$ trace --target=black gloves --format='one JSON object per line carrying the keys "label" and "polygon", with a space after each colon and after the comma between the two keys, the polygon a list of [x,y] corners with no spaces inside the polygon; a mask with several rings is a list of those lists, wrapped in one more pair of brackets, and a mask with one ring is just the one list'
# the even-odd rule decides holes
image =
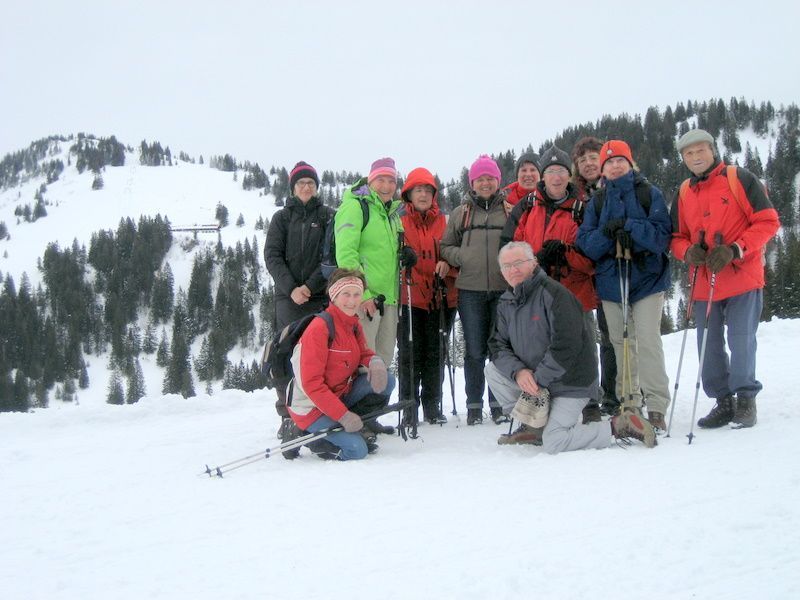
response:
{"label": "black gloves", "polygon": [[620,219],[614,219],[607,221],[607,222],[603,229],[603,234],[607,237],[612,240],[612,241],[616,239],[617,231],[618,231],[624,228],[625,221],[624,217]]}
{"label": "black gloves", "polygon": [[566,264],[565,253],[567,248],[565,244],[558,240],[548,240],[543,243],[541,250],[536,254],[538,262],[546,269],[550,266]]}
{"label": "black gloves", "polygon": [[412,268],[416,264],[418,260],[416,252],[409,246],[403,246],[400,252],[399,256],[399,260],[401,267],[408,269]]}
{"label": "black gloves", "polygon": [[624,228],[620,228],[616,230],[615,237],[616,241],[619,242],[620,246],[624,249],[631,250],[633,247],[633,241],[631,235]]}
{"label": "black gloves", "polygon": [[684,258],[685,262],[694,266],[700,266],[706,264],[707,253],[706,248],[700,244],[694,244],[687,249]]}

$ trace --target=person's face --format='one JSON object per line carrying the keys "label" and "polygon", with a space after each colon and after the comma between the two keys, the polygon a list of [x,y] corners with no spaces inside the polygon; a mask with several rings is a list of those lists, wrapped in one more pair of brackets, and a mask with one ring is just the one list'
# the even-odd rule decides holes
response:
{"label": "person's face", "polygon": [[513,288],[531,276],[537,264],[535,259],[530,259],[522,248],[512,248],[501,253],[500,260],[501,271],[504,278],[509,285]]}
{"label": "person's face", "polygon": [[522,188],[528,190],[533,190],[540,179],[540,175],[538,169],[531,163],[525,162],[520,168],[518,172],[518,177],[517,181]]}
{"label": "person's face", "polygon": [[600,178],[600,156],[598,152],[593,151],[589,151],[577,158],[576,164],[579,174],[590,183],[593,183]]}
{"label": "person's face", "polygon": [[556,165],[545,168],[543,177],[547,194],[552,198],[556,199],[560,199],[564,197],[566,193],[567,186],[569,182],[570,174],[568,169],[560,165]]}
{"label": "person's face", "polygon": [[409,195],[411,203],[415,210],[422,213],[426,212],[431,208],[433,200],[434,191],[432,187],[426,184],[427,185],[417,185],[412,188]]}
{"label": "person's face", "polygon": [[294,191],[294,195],[305,204],[316,194],[317,188],[315,181],[310,178],[302,178],[295,183]]}
{"label": "person's face", "polygon": [[713,150],[708,142],[698,142],[683,149],[682,156],[685,164],[694,175],[700,175],[709,169],[714,163],[714,155]]}
{"label": "person's face", "polygon": [[498,179],[489,175],[483,175],[473,181],[472,187],[479,197],[483,199],[487,199],[497,192],[499,185]]}
{"label": "person's face", "polygon": [[396,190],[397,183],[395,178],[388,175],[379,175],[372,181],[371,186],[373,190],[377,193],[383,202],[387,202],[392,199]]}
{"label": "person's face", "polygon": [[334,305],[347,315],[351,316],[355,315],[361,303],[363,295],[363,290],[356,286],[347,286],[338,293],[332,301]]}
{"label": "person's face", "polygon": [[631,171],[632,167],[626,158],[620,156],[618,157],[613,157],[607,160],[603,165],[602,174],[609,180],[614,180],[625,175]]}

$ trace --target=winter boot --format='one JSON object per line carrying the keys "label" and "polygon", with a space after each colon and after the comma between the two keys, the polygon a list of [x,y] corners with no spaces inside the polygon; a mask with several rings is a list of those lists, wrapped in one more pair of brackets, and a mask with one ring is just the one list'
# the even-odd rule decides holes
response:
{"label": "winter boot", "polygon": [[293,420],[289,417],[283,417],[281,423],[277,433],[277,438],[282,442],[289,441],[286,436],[293,424]]}
{"label": "winter boot", "polygon": [[667,431],[667,427],[663,413],[648,410],[648,415],[647,419],[655,430],[657,434],[662,433]]}
{"label": "winter boot", "polygon": [[748,428],[754,426],[757,421],[757,414],[755,398],[739,393],[737,396],[735,411],[731,421],[733,428]]}
{"label": "winter boot", "polygon": [[592,422],[597,422],[601,421],[602,413],[601,408],[599,404],[595,402],[590,402],[582,409],[582,423],[585,424]]}
{"label": "winter boot", "polygon": [[519,428],[512,433],[504,434],[498,438],[498,444],[501,445],[527,444],[537,446],[542,446],[542,438],[543,428],[535,428],[525,424],[521,424]]}
{"label": "winter boot", "polygon": [[467,425],[469,426],[482,424],[483,418],[482,409],[478,408],[468,408],[467,415]]}
{"label": "winter boot", "polygon": [[613,436],[625,444],[630,444],[629,438],[633,438],[643,442],[646,447],[652,448],[657,444],[655,432],[651,424],[643,418],[631,412],[624,411],[618,416],[612,417],[611,422],[611,428]]}
{"label": "winter boot", "polygon": [[337,446],[324,437],[322,437],[306,444],[310,451],[323,460],[336,460],[341,458],[341,448]]}
{"label": "winter boot", "polygon": [[383,425],[376,420],[373,419],[364,423],[364,427],[368,430],[376,434],[380,434],[393,435],[395,432],[395,427],[388,425]]}
{"label": "winter boot", "polygon": [[[288,419],[288,425],[281,439],[284,444],[307,434],[307,432],[300,430],[293,420]],[[288,460],[293,460],[299,456],[301,446],[297,446],[297,447],[282,451],[283,457]],[[287,419],[284,419],[284,423],[280,426],[283,427]]]}
{"label": "winter boot", "polygon": [[429,417],[425,419],[429,424],[434,425],[442,425],[447,423],[447,417],[440,413],[438,415]]}
{"label": "winter boot", "polygon": [[604,396],[601,406],[601,412],[603,415],[612,416],[619,414],[620,405],[619,401],[615,397],[611,396]]}
{"label": "winter boot", "polygon": [[734,417],[734,397],[730,394],[717,400],[716,404],[711,410],[707,416],[699,419],[697,425],[702,428],[719,428],[729,423]]}
{"label": "winter boot", "polygon": [[363,428],[360,432],[367,446],[368,453],[371,454],[377,451],[379,447],[377,443],[377,435]]}
{"label": "winter boot", "polygon": [[510,423],[510,418],[504,414],[501,407],[491,407],[491,415],[492,421],[496,424]]}

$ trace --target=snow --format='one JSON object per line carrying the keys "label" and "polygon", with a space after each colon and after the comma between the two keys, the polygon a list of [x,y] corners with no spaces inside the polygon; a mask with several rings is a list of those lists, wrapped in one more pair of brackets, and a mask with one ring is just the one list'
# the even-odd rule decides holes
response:
{"label": "snow", "polygon": [[[794,397],[800,319],[761,324],[758,372],[765,387],[759,398],[759,424],[750,430],[697,430],[693,445],[687,443],[697,365],[694,330],[689,333],[671,438],[660,438],[658,448],[630,447],[547,455],[535,447],[498,447],[496,438],[506,428],[488,424],[471,428],[453,418],[443,427],[421,426],[418,441],[381,436],[379,452],[360,462],[326,463],[303,451],[299,460],[287,462],[279,455],[232,472],[222,480],[201,475],[205,464],[219,465],[274,445],[278,423],[271,390],[248,393],[230,390],[189,399],[151,394],[134,406],[105,405],[102,386],[83,391],[80,406],[52,401],[51,408],[26,414],[0,414],[0,467],[2,471],[0,570],[4,598],[47,599],[378,598],[797,598],[800,594],[800,459],[797,451],[799,407]],[[676,372],[682,332],[664,337],[668,374]],[[456,404],[461,415],[465,412],[460,370]],[[706,413],[712,403],[701,394],[697,415]],[[450,389],[445,383],[445,407],[450,410]]]}

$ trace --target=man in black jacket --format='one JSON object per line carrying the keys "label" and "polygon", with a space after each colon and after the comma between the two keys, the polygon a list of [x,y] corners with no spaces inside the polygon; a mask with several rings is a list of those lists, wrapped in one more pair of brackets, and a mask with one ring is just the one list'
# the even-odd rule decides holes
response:
{"label": "man in black jacket", "polygon": [[[319,183],[318,172],[310,165],[302,161],[297,163],[290,173],[289,182],[291,193],[284,208],[275,214],[268,229],[264,252],[266,267],[274,282],[275,290],[276,332],[288,324],[308,314],[313,314],[322,310],[326,303],[325,287],[327,283],[320,270],[322,244],[327,224],[333,216],[333,210],[323,204],[317,194]],[[276,411],[284,420],[278,435],[282,439],[283,430],[289,416],[286,407],[286,389],[277,389]]]}
{"label": "man in black jacket", "polygon": [[559,283],[551,279],[540,269],[530,246],[524,242],[511,242],[502,248],[498,258],[503,276],[511,288],[502,295],[498,304],[495,331],[490,345],[492,360],[484,371],[490,388],[507,414],[520,402],[524,404],[532,398],[549,398],[549,418],[539,431],[524,422],[514,434],[501,437],[499,444],[522,443],[542,444],[548,453],[589,448],[603,448],[609,446],[614,438],[636,438],[649,447],[655,446],[655,435],[652,427],[645,419],[627,412],[609,421],[577,424],[583,408],[596,393],[598,374],[596,355],[593,350],[594,337],[582,317],[582,308],[575,296]]}

